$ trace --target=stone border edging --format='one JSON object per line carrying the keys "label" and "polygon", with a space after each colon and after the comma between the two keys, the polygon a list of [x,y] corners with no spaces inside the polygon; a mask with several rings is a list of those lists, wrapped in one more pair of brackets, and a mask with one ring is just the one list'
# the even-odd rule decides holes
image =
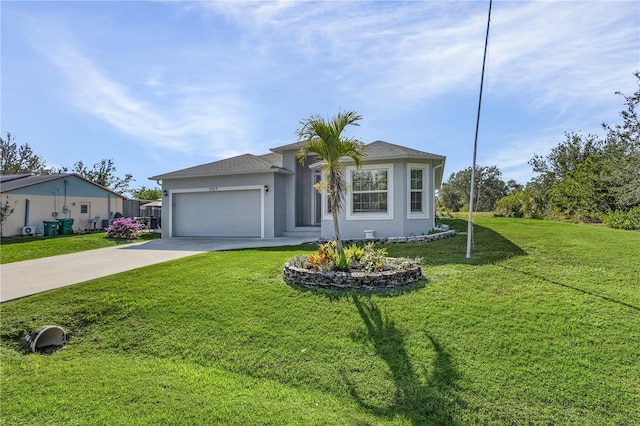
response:
{"label": "stone border edging", "polygon": [[331,271],[325,272],[295,267],[286,262],[284,268],[284,281],[290,285],[295,285],[310,289],[324,289],[364,291],[387,290],[401,288],[419,281],[423,278],[422,270],[420,265],[414,265],[402,270],[394,270],[368,273],[359,271],[349,272]]}
{"label": "stone border edging", "polygon": [[[407,243],[411,242],[416,243],[425,243],[443,239],[446,238],[455,236],[458,232],[454,230],[448,230],[440,233],[425,235],[402,237],[373,238],[367,239],[368,238],[358,239],[350,239],[342,240],[343,244],[372,242],[377,243]],[[323,240],[318,243],[328,242]]]}
{"label": "stone border edging", "polygon": [[[283,279],[287,284],[309,289],[347,290],[361,292],[381,291],[406,288],[424,278],[420,265],[413,265],[405,269],[376,272],[368,272],[356,271],[352,272],[330,271],[325,272],[292,266],[288,260],[284,266]],[[454,236],[458,233],[454,229],[434,234],[404,237],[372,238],[342,240],[346,244],[361,242],[388,243],[407,243],[411,242],[422,243],[430,242]]]}

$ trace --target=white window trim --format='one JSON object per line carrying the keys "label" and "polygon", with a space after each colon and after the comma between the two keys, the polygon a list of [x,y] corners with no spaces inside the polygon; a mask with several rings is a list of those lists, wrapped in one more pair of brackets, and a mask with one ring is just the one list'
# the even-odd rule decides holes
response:
{"label": "white window trim", "polygon": [[322,219],[324,220],[328,220],[332,221],[333,219],[332,213],[329,212],[329,206],[328,191],[325,189],[323,189],[322,194]]}
{"label": "white window trim", "polygon": [[[322,220],[327,220],[332,221],[333,219],[332,213],[329,212],[329,206],[328,191],[325,184],[325,186],[322,191],[321,205],[322,211]],[[321,174],[321,181],[326,182],[328,178],[327,173],[323,171]]]}
{"label": "white window trim", "polygon": [[[409,163],[407,166],[407,201],[406,203],[407,219],[429,219],[430,200],[427,189],[428,189],[429,179],[429,164],[421,164]],[[423,211],[421,212],[411,212],[411,171],[414,169],[419,169],[423,171],[422,205]]]}
{"label": "white window trim", "polygon": [[392,162],[387,164],[376,164],[363,166],[359,169],[354,166],[348,166],[346,169],[346,178],[349,189],[352,185],[352,172],[367,170],[372,170],[387,169],[387,178],[388,182],[387,197],[387,213],[352,213],[352,191],[349,190],[346,199],[345,207],[346,213],[346,220],[393,220],[393,207],[394,191],[393,170],[393,166]]}

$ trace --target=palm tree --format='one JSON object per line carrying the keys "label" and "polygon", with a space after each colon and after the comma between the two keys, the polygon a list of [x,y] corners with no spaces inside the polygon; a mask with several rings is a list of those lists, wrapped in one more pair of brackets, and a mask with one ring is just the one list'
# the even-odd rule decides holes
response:
{"label": "palm tree", "polygon": [[[323,171],[328,175],[328,181],[322,183],[327,188],[333,221],[336,243],[336,247],[339,253],[343,252],[338,223],[338,212],[342,207],[347,188],[342,172],[342,158],[348,157],[354,160],[357,168],[361,166],[365,152],[365,146],[363,142],[357,139],[340,136],[347,125],[359,126],[358,122],[363,117],[352,110],[347,112],[340,112],[329,120],[315,114],[304,120],[300,121],[301,127],[295,132],[299,140],[308,142],[296,155],[299,161],[303,166],[308,153],[315,153],[324,163]],[[316,187],[316,190],[321,191],[322,187]]]}

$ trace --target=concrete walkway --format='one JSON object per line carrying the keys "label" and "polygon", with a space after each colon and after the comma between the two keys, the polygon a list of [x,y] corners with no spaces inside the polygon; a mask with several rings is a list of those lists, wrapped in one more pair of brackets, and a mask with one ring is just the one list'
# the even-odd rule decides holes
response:
{"label": "concrete walkway", "polygon": [[205,252],[235,249],[299,245],[309,240],[301,238],[276,238],[272,239],[238,238],[231,239],[215,238],[173,238],[155,240],[44,258],[0,265],[0,303],[50,290],[146,266]]}

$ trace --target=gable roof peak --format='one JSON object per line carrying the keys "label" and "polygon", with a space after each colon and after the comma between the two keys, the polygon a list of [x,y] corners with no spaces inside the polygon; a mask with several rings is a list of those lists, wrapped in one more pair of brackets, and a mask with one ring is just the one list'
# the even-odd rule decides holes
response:
{"label": "gable roof peak", "polygon": [[366,145],[367,151],[366,159],[399,158],[411,158],[434,159],[442,159],[446,158],[443,156],[391,143],[384,141],[378,140]]}
{"label": "gable roof peak", "polygon": [[158,180],[174,178],[183,178],[203,176],[211,176],[237,174],[268,172],[275,172],[282,171],[282,159],[280,154],[272,153],[258,156],[248,153],[200,165],[179,170],[155,176],[148,178],[154,180]]}

